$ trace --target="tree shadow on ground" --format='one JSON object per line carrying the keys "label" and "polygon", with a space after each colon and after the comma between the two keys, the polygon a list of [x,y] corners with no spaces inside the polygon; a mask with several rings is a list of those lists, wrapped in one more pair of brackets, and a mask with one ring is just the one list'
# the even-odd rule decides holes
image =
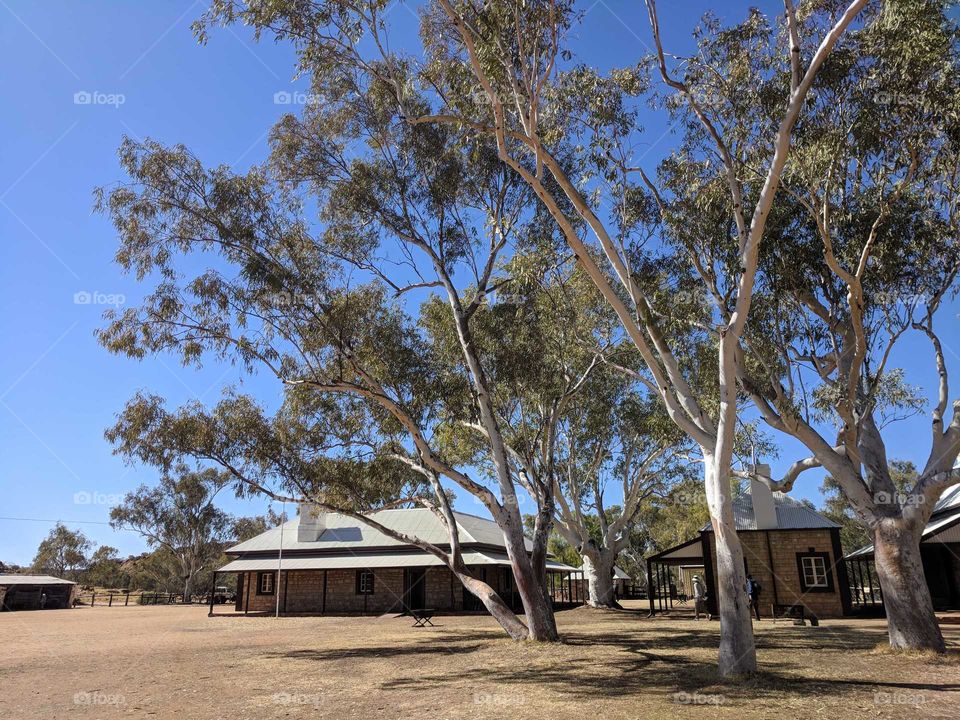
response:
{"label": "tree shadow on ground", "polygon": [[[628,685],[632,694],[721,693],[727,703],[760,699],[773,702],[799,696],[842,695],[858,687],[868,694],[880,691],[960,691],[960,683],[844,677],[844,667],[839,663],[834,677],[810,677],[822,663],[809,660],[811,652],[823,654],[822,664],[835,663],[837,653],[870,651],[887,636],[881,630],[847,627],[763,627],[757,639],[764,671],[743,681],[724,681],[717,677],[715,653],[718,644],[719,624],[691,624],[690,628],[662,625],[656,622],[632,623],[614,632],[597,627],[597,631],[562,629],[563,641],[560,645],[519,644],[509,640],[498,630],[446,628],[437,632],[411,631],[410,638],[393,630],[376,645],[323,649],[301,649],[268,653],[267,657],[306,660],[322,664],[343,660],[361,661],[403,657],[403,675],[383,680],[378,686],[385,690],[414,690],[425,687],[454,689],[496,686],[518,693],[546,690],[569,699],[587,701],[620,696]],[[457,661],[445,662],[443,656],[458,656]],[[777,652],[774,668],[768,656]]]}

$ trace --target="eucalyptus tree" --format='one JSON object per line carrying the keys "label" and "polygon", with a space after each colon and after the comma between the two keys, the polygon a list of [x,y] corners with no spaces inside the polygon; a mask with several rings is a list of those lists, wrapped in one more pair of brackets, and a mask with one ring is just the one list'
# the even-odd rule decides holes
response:
{"label": "eucalyptus tree", "polygon": [[685,466],[684,438],[642,386],[638,389],[626,383],[621,374],[608,370],[592,377],[577,403],[568,412],[561,423],[555,463],[556,524],[559,532],[578,552],[588,585],[588,604],[594,607],[613,607],[617,605],[613,580],[614,567],[621,552],[631,547],[642,510],[655,493],[663,493],[691,466]]}
{"label": "eucalyptus tree", "polygon": [[[487,149],[472,146],[449,128],[397,124],[392,85],[407,72],[402,62],[380,67],[391,79],[318,56],[314,90],[325,102],[308,104],[300,117],[286,115],[274,129],[272,162],[241,175],[223,167],[208,169],[185,148],[125,140],[119,158],[132,181],[101,195],[100,206],[112,217],[120,237],[119,264],[155,286],[142,305],[111,316],[99,339],[109,350],[141,358],[151,353],[174,352],[186,363],[199,364],[212,357],[271,374],[285,391],[285,411],[278,428],[329,412],[364,420],[352,425],[362,439],[341,438],[339,447],[326,447],[329,463],[318,455],[308,498],[337,511],[355,509],[358,520],[374,525],[365,512],[404,499],[433,508],[451,533],[449,550],[429,546],[516,638],[558,639],[545,581],[546,542],[553,522],[552,484],[532,472],[522,478],[538,505],[531,551],[523,530],[514,460],[505,440],[506,426],[516,422],[551,424],[594,363],[560,366],[536,413],[526,415],[511,408],[508,363],[530,364],[537,356],[482,352],[474,338],[476,325],[498,314],[498,292],[517,279],[510,275],[515,247],[551,235],[551,226],[529,210],[532,192]],[[477,498],[503,531],[526,622],[518,620],[487,585],[472,576],[462,562],[451,504],[441,478]],[[342,461],[356,460],[358,491],[329,500],[325,493],[345,490],[319,470],[344,467]],[[456,435],[466,432],[480,441],[485,462],[474,474],[457,459]],[[438,313],[450,330],[457,363],[439,359]],[[304,489],[289,473],[254,454],[247,469],[275,471],[288,488]],[[235,481],[266,491],[255,474],[235,473]],[[253,429],[275,428],[258,408]],[[382,492],[373,471],[384,472],[385,482],[399,497]],[[210,270],[191,270],[202,258],[217,258]],[[358,458],[350,453],[358,446],[368,455]],[[401,491],[419,485],[410,497]],[[318,208],[315,222],[306,212]]]}
{"label": "eucalyptus tree", "polygon": [[[821,66],[868,0],[853,0],[848,7],[818,6],[800,18],[788,0],[780,33],[755,12],[741,26],[725,29],[707,21],[694,57],[666,60],[653,1],[648,6],[656,49],[654,64],[671,95],[666,102],[678,116],[686,142],[680,154],[726,184],[727,223],[701,241],[724,251],[710,267],[701,264],[703,249],[680,245],[691,278],[720,276],[726,288],[714,310],[699,313],[697,328],[716,345],[714,375],[720,376],[716,392],[701,398],[694,388],[696,378],[678,350],[677,331],[651,297],[664,279],[649,231],[650,197],[669,202],[669,188],[658,191],[637,163],[638,107],[649,86],[643,66],[615,70],[606,77],[572,61],[572,53],[561,42],[578,17],[573,0],[476,3],[438,0],[422,7],[421,53],[405,54],[391,50],[385,0],[247,3],[217,0],[197,27],[202,39],[213,24],[238,22],[292,43],[323,104],[338,104],[358,76],[381,87],[380,109],[398,123],[445,130],[458,139],[468,159],[492,154],[533,192],[584,272],[599,290],[640,357],[636,367],[627,367],[660,399],[671,418],[702,449],[709,507],[717,538],[721,629],[720,668],[723,675],[752,671],[756,665],[740,549],[727,490],[737,415],[737,366],[740,344],[752,298],[759,248],[776,195],[795,126]],[[690,80],[713,73],[724,80],[727,102],[756,96],[740,84],[748,69],[771,58],[770,49],[784,46],[777,63],[764,63],[763,99],[747,127],[729,131],[724,120],[701,100]],[[491,431],[491,446],[501,474],[506,475],[510,457],[498,434]],[[758,168],[746,165],[745,148],[761,148],[765,154]],[[693,227],[701,209],[685,218]],[[603,198],[613,196],[612,210],[606,209]],[[801,40],[807,29],[817,40]]]}
{"label": "eucalyptus tree", "polygon": [[[708,17],[697,37],[697,53],[675,62],[663,48],[655,2],[647,2],[655,49],[653,64],[668,92],[665,102],[682,128],[682,144],[669,161],[699,168],[703,178],[723,183],[727,191],[721,203],[726,222],[690,239],[704,208],[666,217],[680,188],[657,185],[638,163],[638,97],[648,88],[643,66],[615,70],[605,78],[586,67],[564,63],[570,53],[561,43],[576,8],[565,2],[471,4],[442,0],[427,14],[431,85],[442,88],[429,112],[403,108],[410,123],[450,126],[495,144],[499,158],[530,186],[557,224],[577,260],[614,311],[646,368],[643,377],[673,420],[699,447],[704,463],[707,500],[717,541],[716,561],[721,624],[720,673],[726,675],[755,671],[756,659],[744,582],[742,551],[735,532],[729,486],[738,408],[737,369],[741,342],[753,296],[759,252],[797,124],[817,74],[848,26],[867,3],[855,0],[849,6],[817,8],[801,19],[788,0],[779,32],[756,11],[741,25],[726,29]],[[651,298],[651,276],[644,262],[654,257],[643,208],[652,197],[665,223],[668,244],[686,230],[687,241],[674,244],[703,289],[720,286],[709,312],[695,320],[716,346],[717,393],[699,398],[665,321]],[[728,124],[729,106],[753,101],[757,95],[741,83],[745,75],[760,82],[760,102],[753,104],[748,124]],[[697,86],[705,77],[717,78],[723,89],[720,102],[705,102]],[[463,86],[479,82],[481,102],[463,102]],[[613,211],[604,210],[603,196],[612,197]]]}
{"label": "eucalyptus tree", "polygon": [[216,496],[228,483],[229,477],[225,472],[208,469],[197,472],[177,467],[174,473],[164,474],[156,487],[142,485],[136,490],[126,494],[122,502],[110,510],[110,525],[115,529],[130,529],[142,535],[152,548],[165,550],[175,561],[183,589],[183,602],[190,602],[194,580],[198,574],[221,556],[224,544],[230,538],[232,519],[215,505]]}
{"label": "eucalyptus tree", "polygon": [[[785,200],[771,220],[772,241],[760,261],[762,300],[755,308],[738,371],[741,384],[770,426],[800,441],[812,455],[797,460],[774,486],[787,492],[808,469],[823,467],[857,519],[869,529],[889,627],[890,644],[895,648],[945,650],[920,558],[920,537],[943,489],[960,482],[960,474],[953,469],[960,450],[960,404],[950,399],[948,365],[940,335],[960,268],[960,80],[960,27],[947,13],[947,3],[906,0],[872,9],[876,21],[850,35],[843,51],[831,61],[816,95],[809,99],[803,135],[798,138],[784,182]],[[929,342],[929,361],[938,378],[932,411],[929,453],[914,477],[899,479],[885,445],[895,426],[927,406],[902,369],[893,366],[896,347],[911,336],[920,347]]]}
{"label": "eucalyptus tree", "polygon": [[79,530],[71,530],[62,523],[58,522],[39,546],[32,564],[32,569],[36,572],[44,572],[60,577],[74,574],[88,566],[90,561],[89,554],[94,544]]}

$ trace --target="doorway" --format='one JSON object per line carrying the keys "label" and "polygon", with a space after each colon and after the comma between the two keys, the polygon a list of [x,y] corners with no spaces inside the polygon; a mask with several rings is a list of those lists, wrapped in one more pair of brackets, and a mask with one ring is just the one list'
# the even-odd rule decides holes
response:
{"label": "doorway", "polygon": [[425,579],[426,570],[423,568],[406,568],[404,574],[404,587],[405,609],[409,610],[414,609],[424,609],[426,604]]}

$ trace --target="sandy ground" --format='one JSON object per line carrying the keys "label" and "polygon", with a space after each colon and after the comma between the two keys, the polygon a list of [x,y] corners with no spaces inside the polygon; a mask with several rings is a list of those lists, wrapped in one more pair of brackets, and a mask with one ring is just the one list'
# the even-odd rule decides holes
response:
{"label": "sandy ground", "polygon": [[[742,684],[718,682],[714,672],[718,624],[684,618],[646,618],[639,612],[598,612],[583,608],[558,614],[564,644],[538,645],[507,641],[489,616],[438,617],[434,628],[414,629],[407,617],[332,618],[207,617],[205,607],[100,607],[0,614],[0,634],[4,648],[0,665],[0,718],[104,718],[156,716],[162,718],[567,718],[759,718],[960,717],[960,663],[955,652],[944,661],[876,652],[886,637],[882,621],[826,621],[819,629],[765,621],[756,624],[762,674]],[[944,631],[953,649],[960,645],[960,617],[944,617]]]}

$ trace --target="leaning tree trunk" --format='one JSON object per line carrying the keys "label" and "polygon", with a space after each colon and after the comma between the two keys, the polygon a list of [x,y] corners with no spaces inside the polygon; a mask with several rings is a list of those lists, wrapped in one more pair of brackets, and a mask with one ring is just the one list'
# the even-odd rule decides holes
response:
{"label": "leaning tree trunk", "polygon": [[546,587],[541,582],[533,562],[527,553],[524,537],[521,532],[517,538],[505,532],[506,545],[517,592],[523,605],[529,639],[534,641],[555,642],[559,640],[551,599],[548,597]]}
{"label": "leaning tree trunk", "polygon": [[528,633],[528,639],[543,642],[557,642],[559,638],[551,601],[546,592],[546,588],[541,587],[535,571],[531,566],[530,562],[519,562],[512,560],[511,564],[516,584],[517,592],[521,599],[527,623]]}
{"label": "leaning tree trunk", "polygon": [[584,552],[581,556],[584,575],[588,582],[588,593],[587,604],[592,607],[599,608],[620,608],[615,596],[615,587],[613,578],[614,566],[614,555],[607,551],[600,551],[588,553]]}
{"label": "leaning tree trunk", "polygon": [[756,672],[756,652],[748,597],[745,588],[746,581],[742,548],[735,527],[732,506],[730,483],[727,471],[707,456],[705,471],[705,482],[709,507],[716,545],[715,557],[717,578],[716,597],[720,622],[720,642],[718,668],[722,676],[742,675]]}
{"label": "leaning tree trunk", "polygon": [[527,627],[488,584],[472,576],[465,568],[453,570],[465,588],[480,600],[491,615],[504,629],[513,640],[525,640],[529,635]]}
{"label": "leaning tree trunk", "polygon": [[881,519],[874,531],[875,564],[883,595],[883,601],[888,623],[889,643],[892,648],[900,650],[929,650],[939,653],[945,652],[945,643],[936,618],[931,597],[923,569],[920,550],[920,532],[906,521],[899,519]]}

